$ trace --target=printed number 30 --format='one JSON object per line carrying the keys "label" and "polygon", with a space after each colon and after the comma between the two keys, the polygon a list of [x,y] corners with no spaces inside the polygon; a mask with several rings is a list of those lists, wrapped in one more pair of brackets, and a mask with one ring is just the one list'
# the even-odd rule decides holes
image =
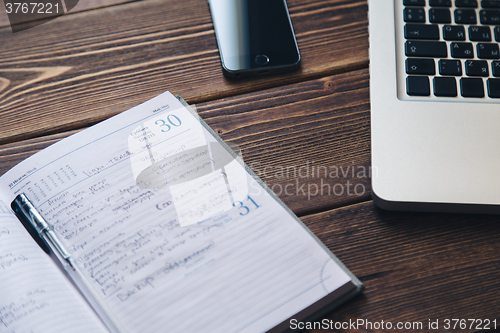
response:
{"label": "printed number 30", "polygon": [[170,131],[171,127],[171,125],[175,127],[179,127],[182,124],[180,119],[176,116],[171,114],[172,115],[168,115],[167,118],[168,124],[165,120],[161,119],[157,120],[155,123],[155,124],[160,126],[161,127],[166,127],[166,129],[161,129],[162,132],[166,132]]}
{"label": "printed number 30", "polygon": [[[237,207],[238,209],[243,209],[243,211],[241,212],[238,213],[243,216],[248,214],[250,210],[248,207],[243,204],[243,202],[239,201],[237,201],[233,203],[233,207]],[[260,207],[250,196],[247,196],[247,201],[251,201],[255,206],[256,209]],[[236,204],[240,204],[239,205],[238,208]]]}

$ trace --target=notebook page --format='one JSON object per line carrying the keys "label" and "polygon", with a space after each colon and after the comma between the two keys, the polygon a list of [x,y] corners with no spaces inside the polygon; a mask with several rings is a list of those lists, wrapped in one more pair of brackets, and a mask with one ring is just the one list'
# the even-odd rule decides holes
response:
{"label": "notebook page", "polygon": [[4,202],[0,201],[0,332],[38,332],[107,332],[95,315],[80,296],[73,288],[60,270],[38,246],[13,214],[9,210]]}
{"label": "notebook page", "polygon": [[56,144],[20,164],[0,179],[10,199],[23,191],[50,223],[108,306],[129,332],[258,332],[267,330],[338,288],[350,282],[350,278],[304,227],[250,176],[243,166],[227,152],[193,115],[170,94],[166,93],[141,105]]}

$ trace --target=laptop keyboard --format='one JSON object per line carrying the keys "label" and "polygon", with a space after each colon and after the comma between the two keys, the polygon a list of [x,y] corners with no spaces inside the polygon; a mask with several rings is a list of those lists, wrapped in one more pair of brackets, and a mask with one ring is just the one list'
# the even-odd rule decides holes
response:
{"label": "laptop keyboard", "polygon": [[406,93],[410,96],[458,97],[496,99],[500,98],[500,0],[403,0],[404,10],[403,15],[405,23],[404,30],[405,43],[404,47],[406,80]]}

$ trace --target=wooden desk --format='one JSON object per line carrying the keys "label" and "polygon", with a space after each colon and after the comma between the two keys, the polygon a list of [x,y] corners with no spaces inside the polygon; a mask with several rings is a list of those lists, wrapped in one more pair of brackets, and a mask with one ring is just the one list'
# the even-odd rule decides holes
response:
{"label": "wooden desk", "polygon": [[[370,140],[367,3],[361,0],[288,0],[289,7],[303,61],[301,70],[291,74],[230,81],[222,76],[214,32],[207,3],[202,0],[147,0],[143,1],[105,0],[81,1],[74,11],[47,24],[13,34],[3,18],[0,36],[0,174],[4,172],[26,157],[60,139],[147,100],[167,90],[181,95],[190,103],[196,105],[200,114],[224,139],[240,145],[245,160],[254,170],[366,286],[366,291],[326,316],[340,322],[363,319],[373,322],[423,322],[425,328],[429,320],[481,318],[500,321],[500,225],[498,216],[488,216],[386,212],[376,208],[371,201],[369,170],[370,162]],[[476,331],[468,328],[459,332]]]}

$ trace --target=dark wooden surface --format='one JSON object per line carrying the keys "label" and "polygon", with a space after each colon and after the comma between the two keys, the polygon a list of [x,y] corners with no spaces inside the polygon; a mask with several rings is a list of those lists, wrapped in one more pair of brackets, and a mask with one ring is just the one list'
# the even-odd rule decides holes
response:
{"label": "dark wooden surface", "polygon": [[[69,135],[151,98],[166,90],[182,95],[223,138],[240,146],[244,159],[253,169],[366,286],[365,292],[324,317],[342,322],[359,319],[398,322],[454,319],[500,319],[500,242],[500,225],[496,216],[408,213],[385,212],[376,208],[371,201],[369,170],[370,164],[370,140],[367,3],[360,0],[288,0],[289,7],[303,61],[301,70],[295,73],[235,81],[229,81],[222,76],[208,5],[204,0],[80,1],[78,10],[36,28],[13,34],[7,25],[0,30],[0,174],[37,151]],[[391,331],[374,329],[366,332]],[[341,332],[360,332],[348,329]]]}

